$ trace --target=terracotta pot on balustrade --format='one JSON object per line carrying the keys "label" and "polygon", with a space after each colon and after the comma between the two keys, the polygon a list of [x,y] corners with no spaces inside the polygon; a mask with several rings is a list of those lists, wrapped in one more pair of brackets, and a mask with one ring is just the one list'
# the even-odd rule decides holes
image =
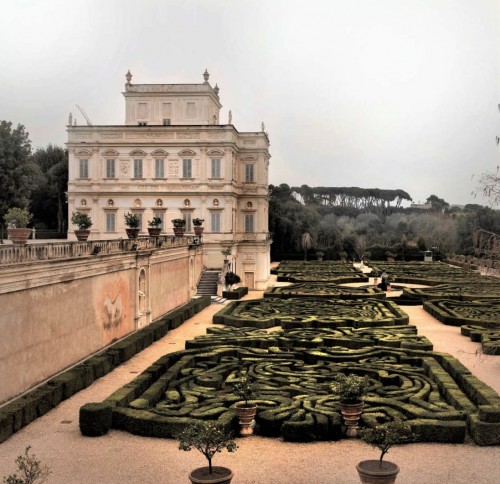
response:
{"label": "terracotta pot on balustrade", "polygon": [[7,230],[9,237],[13,244],[21,245],[25,245],[33,229],[27,228],[8,228]]}
{"label": "terracotta pot on balustrade", "polygon": [[194,231],[195,235],[199,237],[202,236],[204,229],[204,227],[200,226],[194,226]]}
{"label": "terracotta pot on balustrade", "polygon": [[90,230],[74,230],[75,236],[76,236],[78,241],[87,241],[88,238],[90,234]]}

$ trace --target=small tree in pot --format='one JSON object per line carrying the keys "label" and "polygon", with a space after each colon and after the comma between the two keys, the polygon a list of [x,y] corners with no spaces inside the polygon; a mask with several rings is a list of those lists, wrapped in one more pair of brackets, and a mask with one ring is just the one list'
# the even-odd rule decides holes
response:
{"label": "small tree in pot", "polygon": [[139,233],[140,219],[139,215],[128,212],[124,216],[125,224],[128,228],[126,230],[128,237],[131,239],[137,238]]}
{"label": "small tree in pot", "polygon": [[335,377],[331,387],[333,393],[339,396],[340,400],[341,412],[347,429],[346,434],[349,437],[357,437],[357,432],[358,424],[363,408],[363,402],[362,398],[367,392],[370,383],[368,377],[363,377],[353,374],[346,375],[342,373],[338,373]]}
{"label": "small tree in pot", "polygon": [[371,460],[361,461],[357,466],[358,473],[363,484],[370,484],[375,481],[382,484],[391,484],[395,481],[400,469],[398,465],[387,461],[382,461],[385,455],[393,445],[404,443],[414,442],[416,438],[409,424],[400,420],[395,420],[377,426],[373,428],[363,428],[359,430],[359,436],[366,442],[379,449],[381,453],[379,460]]}
{"label": "small tree in pot", "polygon": [[236,274],[233,272],[227,272],[225,276],[225,284],[229,286],[229,290],[231,290],[231,287],[236,284],[240,282],[241,282],[241,278]]}
{"label": "small tree in pot", "polygon": [[31,233],[32,229],[26,228],[32,216],[32,215],[28,210],[16,207],[8,209],[4,216],[5,221],[8,227],[7,230],[11,241],[15,244],[25,245]]}
{"label": "small tree in pot", "polygon": [[186,221],[185,219],[177,218],[178,219],[173,219],[172,222],[174,227],[173,228],[175,236],[183,236],[184,233],[186,229]]}
{"label": "small tree in pot", "polygon": [[203,228],[202,225],[204,221],[204,219],[196,218],[192,221],[194,227],[194,231],[196,236],[201,236],[204,230],[204,226]]}
{"label": "small tree in pot", "polygon": [[249,400],[256,395],[255,387],[253,379],[250,376],[247,371],[240,371],[237,378],[233,386],[233,392],[245,401],[236,404],[236,411],[240,424],[240,435],[243,436],[252,435],[255,424],[254,420],[258,406],[254,403],[249,403]]}
{"label": "small tree in pot", "polygon": [[79,241],[85,241],[88,239],[90,232],[89,228],[93,225],[90,216],[86,213],[77,211],[72,213],[71,221],[74,225],[78,226],[78,230],[74,231],[76,236]]}
{"label": "small tree in pot", "polygon": [[150,236],[154,236],[156,237],[160,235],[161,231],[162,219],[159,217],[154,216],[152,220],[148,222],[148,231]]}
{"label": "small tree in pot", "polygon": [[234,441],[231,434],[224,425],[216,422],[206,421],[208,422],[197,422],[189,425],[176,435],[179,442],[179,450],[189,451],[193,448],[197,449],[204,455],[208,462],[208,466],[198,468],[191,472],[190,479],[193,484],[211,483],[212,484],[229,484],[234,474],[229,468],[217,466],[212,466],[212,459],[215,454],[221,452],[225,449],[229,452],[235,452],[238,447]]}

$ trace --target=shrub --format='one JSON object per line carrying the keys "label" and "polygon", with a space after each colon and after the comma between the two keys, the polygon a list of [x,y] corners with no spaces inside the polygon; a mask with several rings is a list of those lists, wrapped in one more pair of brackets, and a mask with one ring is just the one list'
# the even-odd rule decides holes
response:
{"label": "shrub", "polygon": [[161,218],[156,216],[150,221],[148,221],[148,225],[153,228],[155,228],[161,226],[162,224],[163,223]]}
{"label": "shrub", "polygon": [[225,426],[219,423],[209,421],[207,422],[190,424],[181,431],[176,436],[179,441],[179,450],[189,451],[194,448],[200,451],[207,458],[210,475],[212,473],[212,459],[215,454],[221,452],[225,449],[229,452],[235,452],[238,447],[232,438],[232,434],[227,430]]}
{"label": "shrub", "polygon": [[395,420],[373,427],[375,428],[363,428],[358,431],[359,436],[366,442],[373,446],[378,448],[381,452],[379,461],[381,466],[383,458],[385,455],[394,444],[407,443],[415,441],[415,436],[412,431],[410,425],[400,420]]}
{"label": "shrub", "polygon": [[111,427],[112,423],[112,405],[104,403],[89,403],[82,406],[79,413],[79,424],[81,433],[84,435],[93,437],[105,435]]}
{"label": "shrub", "polygon": [[75,225],[77,225],[79,230],[85,230],[89,229],[92,225],[91,217],[87,214],[82,212],[77,211],[72,213],[71,222]]}
{"label": "shrub", "polygon": [[129,213],[124,214],[124,216],[125,224],[130,228],[138,228],[140,224],[140,219],[139,215],[128,212]]}
{"label": "shrub", "polygon": [[42,466],[40,461],[36,459],[36,455],[30,455],[29,452],[32,446],[27,446],[23,457],[23,455],[17,457],[15,462],[21,475],[14,474],[3,478],[3,484],[25,484],[42,483],[46,481],[51,472],[48,466]]}
{"label": "shrub", "polygon": [[351,403],[359,402],[366,393],[369,385],[369,380],[367,377],[363,377],[353,374],[346,375],[342,373],[338,373],[335,377],[335,379],[331,386],[333,393],[339,396],[342,402]]}
{"label": "shrub", "polygon": [[15,207],[8,209],[4,216],[5,222],[14,228],[25,228],[29,222],[32,217],[28,210]]}

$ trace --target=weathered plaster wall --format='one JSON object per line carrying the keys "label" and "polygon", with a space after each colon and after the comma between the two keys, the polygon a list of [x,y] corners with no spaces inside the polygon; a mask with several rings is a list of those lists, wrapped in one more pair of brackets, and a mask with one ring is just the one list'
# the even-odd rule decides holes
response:
{"label": "weathered plaster wall", "polygon": [[12,265],[0,268],[0,372],[2,383],[0,387],[0,403],[17,395],[135,330],[190,300],[202,266],[202,249],[177,248],[99,256],[83,257],[76,259]]}

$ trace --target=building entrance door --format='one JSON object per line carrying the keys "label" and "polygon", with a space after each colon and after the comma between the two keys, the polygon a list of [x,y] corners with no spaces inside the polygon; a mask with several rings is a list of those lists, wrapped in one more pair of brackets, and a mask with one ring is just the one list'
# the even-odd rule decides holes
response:
{"label": "building entrance door", "polygon": [[254,288],[254,272],[245,272],[244,275],[244,284],[249,290],[253,290]]}

